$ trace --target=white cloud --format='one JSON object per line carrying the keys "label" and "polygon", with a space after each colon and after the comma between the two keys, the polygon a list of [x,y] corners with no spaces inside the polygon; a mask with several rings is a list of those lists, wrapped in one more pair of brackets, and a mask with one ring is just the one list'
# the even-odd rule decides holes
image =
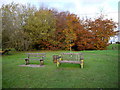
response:
{"label": "white cloud", "polygon": [[108,16],[105,17],[107,18],[111,18],[116,22],[118,22],[118,0],[77,0],[75,1],[76,7],[75,6],[76,10],[75,8],[76,11],[74,12],[80,16],[84,16],[85,18],[85,16],[93,18],[94,17],[100,14],[97,13],[100,13],[101,10],[103,10],[102,13]]}

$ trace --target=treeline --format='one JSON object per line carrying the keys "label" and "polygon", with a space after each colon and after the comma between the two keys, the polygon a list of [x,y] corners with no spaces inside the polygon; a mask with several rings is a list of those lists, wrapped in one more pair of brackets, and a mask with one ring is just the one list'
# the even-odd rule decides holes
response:
{"label": "treeline", "polygon": [[54,9],[50,9],[43,7],[39,8],[41,9],[36,9],[36,7],[29,5],[22,5],[13,3],[5,5],[2,5],[1,9],[2,11],[2,47],[3,49],[10,48],[14,48],[19,51],[25,50],[30,50],[34,49],[39,50],[69,50],[71,45],[73,50],[101,50],[106,49],[110,37],[116,35],[117,32],[113,30],[116,28],[116,23],[111,19],[105,19],[103,15],[101,15],[97,18],[93,19],[88,19],[86,18],[82,19],[76,15],[67,11],[65,12],[60,12]]}

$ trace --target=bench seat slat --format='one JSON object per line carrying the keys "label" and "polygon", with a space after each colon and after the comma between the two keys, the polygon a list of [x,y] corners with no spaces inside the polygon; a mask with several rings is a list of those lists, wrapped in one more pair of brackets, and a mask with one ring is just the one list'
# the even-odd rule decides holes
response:
{"label": "bench seat slat", "polygon": [[62,59],[63,62],[64,60],[71,61],[78,61],[79,63],[80,59],[79,60],[75,59]]}
{"label": "bench seat slat", "polygon": [[63,53],[60,55],[82,55],[82,53]]}
{"label": "bench seat slat", "polygon": [[28,56],[31,57],[46,57],[44,56]]}
{"label": "bench seat slat", "polygon": [[44,53],[25,53],[28,54],[46,54]]}
{"label": "bench seat slat", "polygon": [[66,60],[62,61],[59,60],[60,63],[71,63],[80,64],[82,62],[80,61],[70,61]]}
{"label": "bench seat slat", "polygon": [[41,59],[28,59],[31,60],[43,60]]}

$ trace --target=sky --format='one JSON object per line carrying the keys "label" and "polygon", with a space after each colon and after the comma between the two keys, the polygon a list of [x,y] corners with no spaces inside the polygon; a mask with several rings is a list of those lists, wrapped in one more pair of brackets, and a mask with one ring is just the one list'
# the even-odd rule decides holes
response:
{"label": "sky", "polygon": [[12,2],[23,4],[31,3],[29,4],[36,6],[38,8],[42,5],[47,6],[49,8],[55,8],[60,11],[68,11],[72,13],[76,14],[80,17],[83,17],[94,18],[100,15],[100,13],[106,14],[105,15],[105,17],[108,18],[112,19],[116,22],[118,22],[118,3],[120,0],[0,0],[0,6],[1,8],[2,4],[8,4]]}

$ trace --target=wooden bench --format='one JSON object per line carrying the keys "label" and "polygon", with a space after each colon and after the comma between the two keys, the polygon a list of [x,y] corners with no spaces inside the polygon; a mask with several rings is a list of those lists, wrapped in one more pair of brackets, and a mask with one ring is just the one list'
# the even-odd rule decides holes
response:
{"label": "wooden bench", "polygon": [[44,53],[26,53],[27,57],[26,59],[25,57],[26,65],[29,64],[30,64],[30,60],[39,60],[40,61],[40,65],[43,65],[44,64],[44,60],[46,56],[46,54]]}
{"label": "wooden bench", "polygon": [[57,66],[58,68],[60,64],[63,63],[67,63],[80,64],[81,68],[83,68],[84,61],[82,53],[63,53],[60,55],[59,56],[57,59]]}

